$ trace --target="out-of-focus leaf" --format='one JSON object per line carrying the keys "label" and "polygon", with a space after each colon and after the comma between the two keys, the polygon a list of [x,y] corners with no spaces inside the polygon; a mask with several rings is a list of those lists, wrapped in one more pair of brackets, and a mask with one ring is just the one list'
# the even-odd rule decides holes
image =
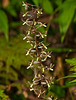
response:
{"label": "out-of-focus leaf", "polygon": [[17,15],[16,11],[11,4],[9,4],[6,9],[10,15],[14,16],[15,18]]}
{"label": "out-of-focus leaf", "polygon": [[76,85],[76,79],[72,81],[66,81],[64,86],[63,84],[63,88],[68,88],[72,87]]}
{"label": "out-of-focus leaf", "polygon": [[53,13],[53,8],[52,3],[48,0],[44,0],[42,4],[42,7],[46,13],[51,14]]}
{"label": "out-of-focus leaf", "polygon": [[73,59],[66,59],[65,61],[68,63],[72,66],[75,66],[71,68],[70,71],[76,71],[76,58],[71,58]]}
{"label": "out-of-focus leaf", "polygon": [[59,98],[65,97],[65,91],[63,87],[59,86],[55,86],[51,88],[51,91],[55,93],[55,95]]}
{"label": "out-of-focus leaf", "polygon": [[51,51],[59,53],[66,52],[75,52],[76,50],[76,49],[68,48],[60,48],[56,47],[58,48],[54,47],[51,47],[47,49],[47,51]]}
{"label": "out-of-focus leaf", "polygon": [[76,66],[75,66],[71,68],[70,71],[76,71]]}
{"label": "out-of-focus leaf", "polygon": [[26,0],[11,0],[10,4],[15,8],[16,8],[16,11],[20,9],[21,9],[22,5],[22,1],[26,2]]}
{"label": "out-of-focus leaf", "polygon": [[9,26],[12,27],[16,27],[21,25],[21,22],[12,22],[12,24],[11,22]]}
{"label": "out-of-focus leaf", "polygon": [[[15,6],[16,5],[20,5],[17,3],[20,3],[20,1],[22,2],[22,0],[21,0],[17,1],[19,0],[11,0],[11,5]],[[25,0],[23,0],[23,1],[24,1]]]}
{"label": "out-of-focus leaf", "polygon": [[0,89],[0,100],[7,100],[8,98],[8,97],[5,93],[4,95],[4,90]]}
{"label": "out-of-focus leaf", "polygon": [[73,21],[75,24],[76,22],[76,13]]}
{"label": "out-of-focus leaf", "polygon": [[[73,59],[66,59],[65,61],[71,65],[71,66],[75,66],[71,68],[70,71],[76,71],[76,58],[71,58]],[[71,81],[69,82],[71,83],[75,83],[76,85],[76,79],[75,79]],[[76,73],[72,74],[75,76],[76,76]]]}
{"label": "out-of-focus leaf", "polygon": [[[74,15],[74,8],[73,10],[71,6],[69,9],[70,10],[65,10],[63,14],[61,15],[59,19],[60,19],[59,24],[60,22],[60,26],[61,38],[62,43],[63,42],[65,34],[67,31],[71,23],[72,19]],[[70,12],[71,12],[71,13],[70,14]]]}
{"label": "out-of-focus leaf", "polygon": [[71,83],[70,81],[66,80],[64,85],[61,87],[65,88],[69,88],[76,85],[76,83]]}
{"label": "out-of-focus leaf", "polygon": [[59,7],[62,3],[62,0],[55,0],[55,2]]}
{"label": "out-of-focus leaf", "polygon": [[71,65],[74,66],[76,66],[76,58],[71,58],[73,59],[66,59],[65,61]]}
{"label": "out-of-focus leaf", "polygon": [[76,79],[70,82],[71,83],[76,83]]}
{"label": "out-of-focus leaf", "polygon": [[60,8],[60,14],[58,18],[57,17],[57,22],[59,22],[60,26],[61,38],[62,43],[63,42],[65,34],[67,31],[71,23],[75,12],[76,4],[76,0],[66,0],[62,5]]}
{"label": "out-of-focus leaf", "polygon": [[32,1],[36,4],[35,5],[39,6],[39,4],[40,0],[34,0]]}
{"label": "out-of-focus leaf", "polygon": [[3,31],[7,40],[8,40],[8,21],[7,16],[4,11],[0,10],[0,31]]}
{"label": "out-of-focus leaf", "polygon": [[76,77],[76,73],[73,73],[73,74],[66,76],[63,77],[56,80],[55,83],[61,80],[62,79],[74,77]]}

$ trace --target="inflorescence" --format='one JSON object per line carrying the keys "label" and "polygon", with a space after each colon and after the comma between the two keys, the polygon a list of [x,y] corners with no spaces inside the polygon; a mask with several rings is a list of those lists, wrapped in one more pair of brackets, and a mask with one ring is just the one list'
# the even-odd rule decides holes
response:
{"label": "inflorescence", "polygon": [[38,29],[40,28],[44,27],[42,28],[46,29],[47,26],[41,22],[38,21],[39,16],[42,14],[42,9],[37,9],[35,5],[33,5],[26,3],[23,2],[23,6],[24,6],[26,11],[23,15],[23,18],[25,18],[25,20],[23,20],[23,25],[26,25],[28,27],[28,31],[27,29],[25,35],[23,39],[24,40],[26,39],[28,44],[29,42],[31,46],[31,48],[27,51],[26,55],[30,55],[32,58],[32,60],[27,68],[28,70],[29,68],[33,69],[34,73],[34,77],[32,81],[32,84],[30,84],[30,90],[35,92],[36,96],[37,94],[38,96],[39,97],[45,94],[47,88],[51,86],[49,85],[51,85],[53,81],[53,77],[51,76],[49,76],[45,73],[48,72],[49,74],[49,71],[53,71],[52,67],[53,69],[53,66],[51,62],[50,66],[48,66],[44,65],[44,62],[48,59],[46,58],[51,58],[50,53],[48,52],[46,52],[47,47],[44,43],[43,41],[44,39],[47,35],[47,31],[45,30],[43,30],[42,32]]}

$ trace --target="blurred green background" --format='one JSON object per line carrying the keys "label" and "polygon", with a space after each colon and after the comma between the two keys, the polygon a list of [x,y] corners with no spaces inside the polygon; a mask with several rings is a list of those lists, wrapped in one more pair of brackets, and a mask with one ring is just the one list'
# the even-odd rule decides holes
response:
{"label": "blurred green background", "polygon": [[[27,68],[25,68],[29,65],[29,61],[31,61],[31,59],[30,57],[25,55],[26,54],[26,50],[24,49],[29,49],[31,45],[27,44],[26,45],[26,41],[23,41],[23,34],[25,33],[26,27],[27,26],[22,26],[22,14],[25,12],[23,7],[22,6],[22,2],[23,0],[0,0],[0,88],[3,89],[5,94],[9,96],[10,100],[32,100],[36,99],[35,95],[31,92],[30,92],[28,86],[29,88],[28,80],[32,81],[33,71],[31,70],[27,70]],[[43,14],[38,20],[42,22],[43,23],[47,24],[47,31],[48,31],[46,40],[49,44],[47,51],[52,51],[52,59],[47,61],[46,60],[47,66],[50,61],[50,63],[54,63],[55,67],[54,68],[54,74],[56,78],[56,79],[61,78],[71,73],[75,73],[76,72],[76,0],[24,0],[25,3],[26,2],[36,5],[37,8],[42,8],[43,10]],[[51,90],[47,93],[47,97],[48,96],[52,95],[62,99],[63,97],[64,99],[62,100],[75,100],[76,98],[76,97],[74,94],[76,87],[72,85],[76,85],[76,81],[75,81],[70,84],[69,81],[72,79],[68,79],[64,80],[64,79],[60,81],[59,81],[55,87],[51,88]],[[75,60],[69,60],[70,64],[66,64],[65,59],[73,59],[71,58],[75,58]],[[71,64],[71,66],[75,66],[73,69],[70,70],[74,72],[71,72],[69,71],[71,67],[68,65]],[[73,63],[73,64],[70,63],[74,62]],[[54,90],[57,89],[57,91]],[[67,93],[67,98],[66,96]]]}

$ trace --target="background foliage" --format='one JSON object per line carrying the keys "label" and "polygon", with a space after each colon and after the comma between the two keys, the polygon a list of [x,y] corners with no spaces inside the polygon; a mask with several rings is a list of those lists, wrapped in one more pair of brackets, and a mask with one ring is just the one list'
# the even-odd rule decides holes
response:
{"label": "background foliage", "polygon": [[[24,0],[26,2],[33,4],[34,4],[38,7],[43,9],[44,15],[42,18],[47,25],[47,27],[48,35],[47,40],[49,43],[50,44],[48,49],[46,50],[49,51],[53,51],[52,55],[53,53],[52,61],[49,62],[54,62],[55,67],[54,69],[55,73],[60,73],[60,75],[58,74],[56,74],[56,79],[61,78],[60,76],[64,77],[67,75],[68,78],[69,73],[73,79],[62,79],[60,82],[60,80],[54,85],[56,86],[49,87],[51,88],[47,90],[46,96],[50,96],[52,95],[56,97],[61,98],[66,97],[66,90],[69,91],[69,97],[67,93],[68,100],[74,100],[75,97],[72,95],[75,95],[71,92],[71,86],[72,88],[75,84],[76,86],[76,79],[73,78],[76,77],[76,0]],[[13,98],[13,100],[17,100],[19,96],[22,100],[24,100],[24,99],[25,94],[23,97],[24,92],[23,90],[25,85],[27,88],[29,85],[27,81],[28,79],[31,80],[33,75],[33,73],[31,70],[27,70],[26,68],[29,64],[27,63],[31,60],[30,57],[25,57],[26,50],[24,49],[30,48],[29,45],[30,44],[26,45],[26,41],[23,41],[22,39],[23,37],[19,34],[24,33],[25,33],[26,26],[24,27],[22,27],[22,23],[21,22],[22,18],[21,16],[22,12],[25,12],[23,8],[22,7],[22,0],[0,0],[0,87],[5,90],[4,91],[4,93],[2,89],[2,93],[0,90],[0,97],[1,99],[3,95],[6,98],[5,94],[8,94],[10,97],[11,98]],[[8,84],[10,88],[9,91],[13,91],[10,95],[7,91],[7,86]],[[17,89],[19,90],[21,94],[19,95],[15,93],[14,92],[14,90]],[[58,58],[62,59],[59,62]],[[27,94],[29,94],[29,91],[27,91]],[[45,29],[40,29],[41,31]],[[67,65],[65,62],[65,61],[68,63]],[[14,88],[16,89],[12,89],[12,86]],[[11,97],[11,95],[11,94],[14,95]],[[71,68],[69,67],[67,66],[71,66]],[[4,1],[5,1],[7,2],[5,3]],[[47,17],[48,15],[49,17],[49,18]],[[48,20],[48,21],[46,20],[47,18]],[[58,89],[57,90],[57,91],[54,90]],[[51,42],[48,41],[50,40]],[[63,92],[62,94],[60,93]],[[45,20],[44,18],[45,16]],[[5,34],[5,38],[4,36]],[[60,68],[60,72],[59,70]],[[10,85],[11,83],[11,87]]]}

